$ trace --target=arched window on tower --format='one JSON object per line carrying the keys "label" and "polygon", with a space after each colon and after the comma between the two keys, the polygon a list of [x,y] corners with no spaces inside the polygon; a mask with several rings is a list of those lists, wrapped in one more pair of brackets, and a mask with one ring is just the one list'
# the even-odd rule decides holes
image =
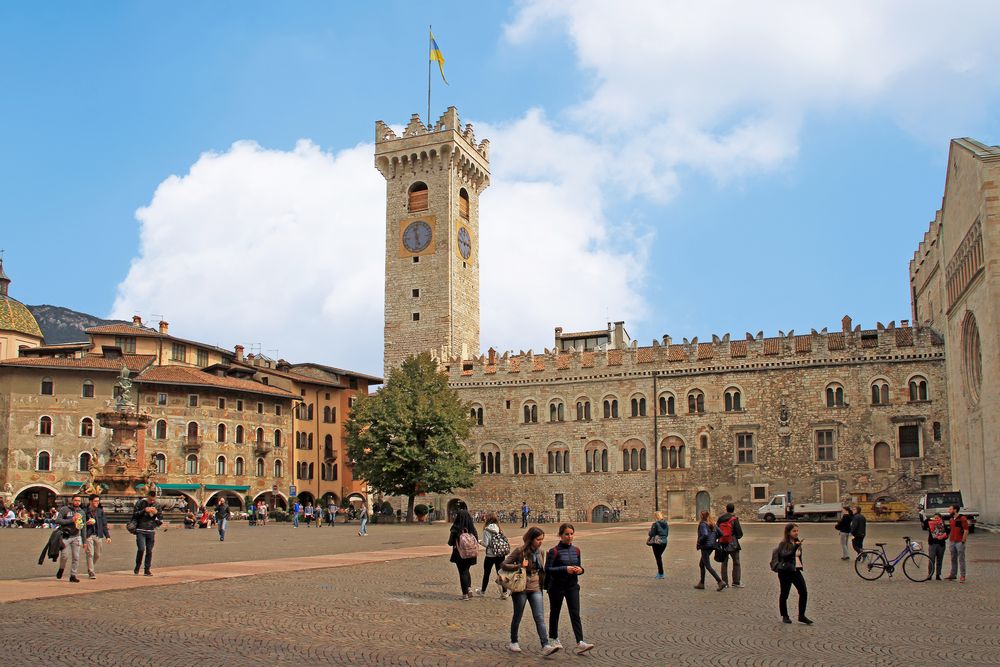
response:
{"label": "arched window on tower", "polygon": [[459,192],[459,214],[462,219],[468,220],[470,215],[470,203],[468,191],[464,188],[461,188]]}
{"label": "arched window on tower", "polygon": [[419,181],[412,184],[408,191],[408,210],[412,212],[425,210],[429,208],[429,190],[425,183]]}

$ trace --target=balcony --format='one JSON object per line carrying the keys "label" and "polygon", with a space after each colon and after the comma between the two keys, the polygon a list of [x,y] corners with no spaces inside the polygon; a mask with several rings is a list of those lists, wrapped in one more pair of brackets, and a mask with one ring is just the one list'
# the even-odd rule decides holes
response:
{"label": "balcony", "polygon": [[183,438],[182,446],[185,453],[198,453],[202,449],[203,441],[201,436],[190,436],[190,435]]}
{"label": "balcony", "polygon": [[256,455],[263,456],[273,451],[273,447],[271,442],[263,441],[257,441],[254,446],[254,450]]}

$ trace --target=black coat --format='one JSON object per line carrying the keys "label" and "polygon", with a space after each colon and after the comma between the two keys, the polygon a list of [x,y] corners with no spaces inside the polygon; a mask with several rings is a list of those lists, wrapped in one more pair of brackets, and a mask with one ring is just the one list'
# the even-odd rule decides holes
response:
{"label": "black coat", "polygon": [[52,531],[50,536],[40,554],[38,562],[39,565],[43,564],[46,557],[54,561],[58,560],[60,552],[64,546],[64,542],[61,530],[57,529]]}

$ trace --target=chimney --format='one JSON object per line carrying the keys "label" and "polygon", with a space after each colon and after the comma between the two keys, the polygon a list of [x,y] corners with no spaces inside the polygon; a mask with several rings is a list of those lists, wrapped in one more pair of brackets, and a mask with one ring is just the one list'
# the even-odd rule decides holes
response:
{"label": "chimney", "polygon": [[167,335],[169,326],[168,322],[162,320],[158,322],[159,328],[159,333],[163,335]]}
{"label": "chimney", "polygon": [[852,325],[852,320],[850,316],[846,315],[842,319],[842,331],[845,333],[850,333]]}
{"label": "chimney", "polygon": [[906,319],[902,319],[904,320],[901,320],[900,324],[902,328],[909,328],[910,324],[910,320]]}
{"label": "chimney", "polygon": [[141,327],[142,325],[142,321],[140,315],[134,315],[132,319],[132,322],[134,326]]}
{"label": "chimney", "polygon": [[244,346],[240,345],[236,345],[234,349],[235,355],[235,361],[242,363],[244,360]]}
{"label": "chimney", "polygon": [[495,349],[492,346],[488,351],[488,363],[491,367],[496,364],[496,358],[497,354]]}

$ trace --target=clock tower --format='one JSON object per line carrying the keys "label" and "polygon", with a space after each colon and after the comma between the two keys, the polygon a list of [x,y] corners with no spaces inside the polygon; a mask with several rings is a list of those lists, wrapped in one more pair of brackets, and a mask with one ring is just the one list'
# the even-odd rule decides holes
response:
{"label": "clock tower", "polygon": [[479,197],[489,184],[489,141],[476,142],[471,123],[462,128],[455,108],[450,106],[433,127],[426,126],[415,113],[400,137],[382,121],[376,121],[375,165],[387,181],[386,217],[384,365],[386,377],[408,357],[429,351],[444,360],[458,355],[464,359],[479,355]]}

